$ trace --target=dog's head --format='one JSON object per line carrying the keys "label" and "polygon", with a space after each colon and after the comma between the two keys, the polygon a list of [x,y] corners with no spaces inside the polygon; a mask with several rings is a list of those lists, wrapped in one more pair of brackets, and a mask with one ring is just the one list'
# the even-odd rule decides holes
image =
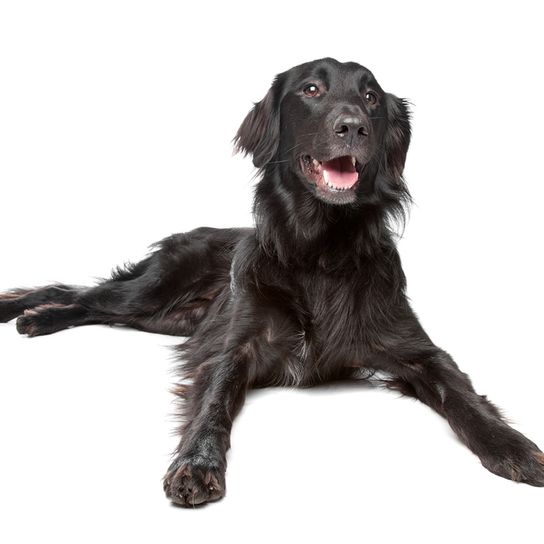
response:
{"label": "dog's head", "polygon": [[309,191],[322,201],[331,204],[349,204],[365,198],[374,190],[374,182],[379,175],[387,179],[388,183],[403,189],[402,174],[410,138],[409,112],[406,101],[384,92],[370,71],[357,63],[341,63],[333,59],[322,59],[300,65],[278,75],[264,98],[254,106],[243,122],[235,138],[236,149],[253,156],[254,165],[261,169],[274,165],[289,169]]}

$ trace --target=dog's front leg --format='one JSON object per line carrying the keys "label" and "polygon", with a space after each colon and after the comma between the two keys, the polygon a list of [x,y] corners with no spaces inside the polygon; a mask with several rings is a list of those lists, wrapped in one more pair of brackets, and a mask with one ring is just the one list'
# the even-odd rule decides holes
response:
{"label": "dog's front leg", "polygon": [[182,430],[182,439],[176,453],[176,457],[169,468],[164,479],[164,487],[166,494],[174,503],[184,506],[193,506],[222,498],[225,493],[226,454],[230,444],[230,435],[233,419],[243,404],[248,384],[248,367],[250,360],[250,354],[246,345],[226,351],[199,366],[192,384],[183,387],[182,395],[185,400],[183,417],[186,421]]}
{"label": "dog's front leg", "polygon": [[459,438],[478,456],[485,467],[492,472],[502,477],[536,486],[544,486],[544,454],[536,444],[508,425],[495,406],[483,396],[476,393],[468,376],[460,370],[451,357],[439,348],[434,347],[418,354],[391,357],[385,356],[377,358],[377,366],[393,375],[392,385],[403,392],[415,396],[445,417]]}

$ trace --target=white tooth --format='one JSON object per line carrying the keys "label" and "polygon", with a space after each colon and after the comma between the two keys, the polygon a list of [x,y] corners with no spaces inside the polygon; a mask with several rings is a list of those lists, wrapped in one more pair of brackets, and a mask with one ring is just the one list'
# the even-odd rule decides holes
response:
{"label": "white tooth", "polygon": [[355,157],[351,157],[351,161],[353,166],[355,166],[356,161]]}

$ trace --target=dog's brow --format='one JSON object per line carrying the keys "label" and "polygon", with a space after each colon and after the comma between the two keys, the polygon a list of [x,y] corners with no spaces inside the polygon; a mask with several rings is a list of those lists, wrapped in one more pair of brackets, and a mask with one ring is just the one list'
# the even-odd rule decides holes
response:
{"label": "dog's brow", "polygon": [[323,81],[327,88],[330,87],[330,79],[328,71],[323,67],[317,69],[315,73],[318,78]]}
{"label": "dog's brow", "polygon": [[375,81],[372,75],[366,72],[364,72],[360,75],[359,80],[359,85],[360,87],[364,87],[372,84],[376,82]]}
{"label": "dog's brow", "polygon": [[328,89],[330,86],[330,77],[328,72],[325,68],[321,67],[322,68],[316,68],[300,73],[293,82],[293,85],[298,86],[304,83],[314,81],[321,81]]}

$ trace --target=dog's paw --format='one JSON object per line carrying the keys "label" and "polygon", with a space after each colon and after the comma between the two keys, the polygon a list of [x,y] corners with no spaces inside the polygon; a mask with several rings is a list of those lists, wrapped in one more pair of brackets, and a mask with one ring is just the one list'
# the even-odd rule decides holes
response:
{"label": "dog's paw", "polygon": [[32,310],[25,310],[23,316],[17,318],[16,324],[16,328],[19,334],[23,335],[34,336],[38,335],[39,324],[35,318],[38,314]]}
{"label": "dog's paw", "polygon": [[56,322],[54,310],[60,308],[67,308],[63,305],[54,303],[48,303],[29,309],[24,310],[24,314],[17,319],[16,324],[16,328],[19,333],[31,337],[53,333],[60,329]]}
{"label": "dog's paw", "polygon": [[186,507],[192,507],[221,499],[225,493],[225,484],[224,471],[204,461],[195,461],[180,459],[176,459],[172,464],[164,478],[163,483],[166,496],[175,504]]}
{"label": "dog's paw", "polygon": [[508,433],[498,433],[496,442],[490,442],[487,448],[488,452],[480,456],[483,466],[496,475],[518,482],[540,487],[544,487],[544,453],[532,442],[520,433],[510,428]]}

